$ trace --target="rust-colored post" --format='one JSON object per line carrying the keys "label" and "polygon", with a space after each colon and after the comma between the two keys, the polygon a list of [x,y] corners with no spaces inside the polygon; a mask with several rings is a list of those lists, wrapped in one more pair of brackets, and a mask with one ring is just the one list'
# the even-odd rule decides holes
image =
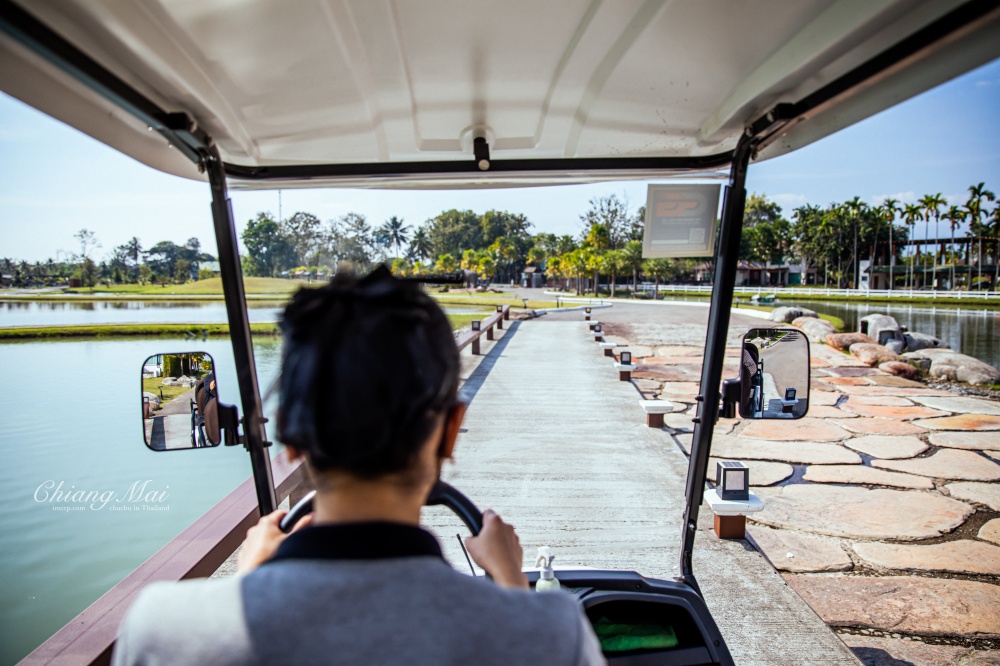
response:
{"label": "rust-colored post", "polygon": [[631,381],[631,370],[620,370],[620,381]]}
{"label": "rust-colored post", "polygon": [[473,339],[471,346],[471,353],[474,355],[480,355],[480,343],[479,336]]}
{"label": "rust-colored post", "polygon": [[653,428],[662,428],[664,425],[664,413],[648,413],[646,416],[646,422],[648,427]]}
{"label": "rust-colored post", "polygon": [[714,529],[718,538],[723,539],[745,539],[745,534],[746,519],[745,515],[731,515],[721,516],[717,514],[714,517]]}
{"label": "rust-colored post", "polygon": [[491,326],[487,328],[486,333],[487,340],[494,340],[494,336],[493,327]]}

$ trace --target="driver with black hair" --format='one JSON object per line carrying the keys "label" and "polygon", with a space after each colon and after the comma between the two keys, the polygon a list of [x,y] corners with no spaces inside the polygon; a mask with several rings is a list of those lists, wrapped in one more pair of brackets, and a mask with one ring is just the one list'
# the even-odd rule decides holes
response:
{"label": "driver with black hair", "polygon": [[362,279],[340,272],[323,288],[299,290],[285,310],[281,326],[284,338],[277,423],[278,435],[292,457],[302,457],[316,489],[315,511],[286,536],[278,526],[284,510],[265,516],[249,531],[239,557],[240,575],[224,579],[152,584],[141,593],[123,621],[113,658],[115,664],[584,664],[605,663],[597,638],[576,600],[566,593],[533,593],[521,569],[523,552],[514,528],[492,511],[485,511],[481,535],[465,540],[470,555],[494,580],[460,574],[446,563],[436,538],[419,527],[420,510],[440,475],[444,460],[451,460],[466,407],[458,399],[460,361],[449,321],[439,306],[417,284],[396,279],[383,267]]}

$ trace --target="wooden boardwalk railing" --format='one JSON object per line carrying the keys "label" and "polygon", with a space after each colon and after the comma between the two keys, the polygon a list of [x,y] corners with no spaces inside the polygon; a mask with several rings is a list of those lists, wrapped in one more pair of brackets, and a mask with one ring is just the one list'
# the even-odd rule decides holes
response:
{"label": "wooden boardwalk railing", "polygon": [[[143,587],[156,581],[173,581],[210,576],[228,559],[245,538],[245,532],[260,519],[253,479],[248,479],[181,533],[22,660],[21,664],[109,664],[118,629],[125,614]],[[305,471],[299,460],[291,463],[283,452],[271,460],[278,502],[282,501],[296,490],[305,480]],[[481,331],[468,331],[455,339],[460,351],[472,344],[488,331],[491,340],[493,327],[502,328],[504,320],[509,319],[509,306],[503,306],[503,310],[482,321]]]}

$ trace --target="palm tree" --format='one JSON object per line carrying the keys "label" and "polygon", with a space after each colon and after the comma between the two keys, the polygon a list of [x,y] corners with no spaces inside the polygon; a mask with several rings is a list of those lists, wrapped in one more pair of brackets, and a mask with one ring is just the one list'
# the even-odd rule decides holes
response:
{"label": "palm tree", "polygon": [[843,209],[851,217],[854,235],[853,250],[853,261],[854,285],[856,290],[860,282],[860,266],[858,260],[858,247],[859,217],[862,211],[867,208],[867,204],[858,197],[856,195],[853,199],[843,204]]}
{"label": "palm tree", "polygon": [[957,261],[954,256],[955,236],[955,230],[964,222],[966,215],[965,211],[957,206],[951,206],[943,215],[944,219],[949,219],[952,237],[952,252],[953,256],[951,262],[951,288],[955,289],[956,284],[955,267]]}
{"label": "palm tree", "polygon": [[616,278],[626,266],[625,259],[621,250],[608,250],[603,256],[603,269],[610,277],[610,281],[611,297],[614,298],[616,294]]}
{"label": "palm tree", "polygon": [[138,283],[140,258],[143,250],[140,240],[137,237],[133,236],[130,240],[126,242],[125,247],[129,257],[132,259],[134,266],[134,280]]}
{"label": "palm tree", "polygon": [[979,241],[977,265],[977,284],[982,278],[981,270],[982,266],[982,242],[983,230],[981,224],[981,219],[984,212],[982,206],[984,199],[990,202],[995,201],[995,194],[991,191],[985,189],[985,183],[981,182],[977,185],[969,187],[970,196],[965,206],[970,220],[969,234],[974,238],[978,236]]}
{"label": "palm tree", "polygon": [[410,250],[414,257],[420,260],[426,260],[431,256],[433,249],[428,233],[422,226],[416,230],[410,242]]}
{"label": "palm tree", "polygon": [[899,204],[897,200],[890,198],[885,199],[880,208],[881,215],[889,224],[890,238],[889,277],[889,290],[892,291],[894,284],[894,270],[895,258],[893,240],[894,223],[896,218],[900,211]]}
{"label": "palm tree", "polygon": [[935,252],[933,257],[932,270],[932,287],[937,290],[936,272],[936,268],[938,261],[939,250],[937,242],[939,238],[938,225],[940,217],[940,206],[948,204],[941,193],[932,195],[926,195],[918,201],[919,205],[923,207],[924,211],[925,229],[925,241],[929,232],[929,220],[932,215],[935,219],[936,224],[935,239]]}
{"label": "palm tree", "polygon": [[641,241],[634,240],[628,242],[622,250],[622,254],[626,266],[632,270],[633,276],[633,294],[637,294],[638,275],[642,262],[642,251],[643,249]]}
{"label": "palm tree", "polygon": [[674,266],[673,260],[664,258],[655,258],[653,259],[647,259],[643,261],[643,273],[649,277],[654,278],[654,299],[658,299],[658,288],[661,281],[667,278],[672,274]]}
{"label": "palm tree", "polygon": [[410,226],[404,224],[404,220],[392,215],[378,230],[388,244],[396,246],[397,256],[401,255],[401,247],[403,243],[406,243],[409,237]]}
{"label": "palm tree", "polygon": [[995,268],[995,275],[993,285],[994,290],[1000,282],[1000,255],[1000,227],[1000,205],[996,205],[992,211],[991,216],[992,222],[991,227],[995,237],[993,257]]}
{"label": "palm tree", "polygon": [[[922,213],[919,205],[911,204],[906,204],[903,211],[903,216],[906,223],[915,229],[916,221],[922,218]],[[915,264],[919,259],[920,251],[918,245],[915,245],[915,256],[911,258],[910,267],[909,289],[913,290],[915,276],[914,269]],[[912,231],[910,237],[912,240]]]}

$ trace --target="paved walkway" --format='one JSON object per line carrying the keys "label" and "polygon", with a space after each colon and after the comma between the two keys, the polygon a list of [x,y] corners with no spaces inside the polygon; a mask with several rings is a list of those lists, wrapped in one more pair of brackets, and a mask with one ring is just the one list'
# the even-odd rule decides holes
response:
{"label": "paved walkway", "polygon": [[[687,460],[667,431],[646,428],[637,392],[631,384],[619,381],[609,359],[602,356],[579,313],[571,320],[552,316],[511,325],[491,348],[484,345],[482,362],[469,367],[463,391],[471,402],[465,429],[456,450],[456,465],[446,467],[445,476],[483,508],[492,507],[517,526],[525,551],[525,566],[532,566],[537,546],[553,546],[557,565],[636,570],[653,577],[670,578],[678,574],[679,538]],[[858,664],[850,651],[756,551],[742,542],[720,542],[711,531],[711,515],[706,506],[702,511],[695,552],[695,572],[737,664]],[[441,509],[427,509],[424,522],[438,533],[450,561],[457,567],[467,567],[454,535],[466,531]]]}

